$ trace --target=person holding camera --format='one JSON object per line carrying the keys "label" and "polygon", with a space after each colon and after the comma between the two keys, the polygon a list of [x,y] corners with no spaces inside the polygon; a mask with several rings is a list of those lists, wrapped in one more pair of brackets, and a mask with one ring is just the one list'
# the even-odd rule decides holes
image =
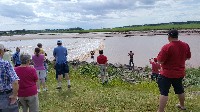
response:
{"label": "person holding camera", "polygon": [[161,68],[159,63],[157,62],[157,58],[153,58],[149,59],[150,64],[152,65],[152,69],[151,80],[157,81],[157,76],[158,78],[160,68]]}

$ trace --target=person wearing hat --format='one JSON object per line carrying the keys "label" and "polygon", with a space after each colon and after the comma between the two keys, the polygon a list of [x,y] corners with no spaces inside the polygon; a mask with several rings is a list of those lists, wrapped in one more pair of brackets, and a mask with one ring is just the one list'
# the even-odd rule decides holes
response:
{"label": "person wearing hat", "polygon": [[69,68],[67,59],[68,51],[67,53],[67,48],[62,46],[62,41],[60,40],[58,40],[57,43],[58,46],[55,48],[54,48],[53,52],[53,56],[54,56],[56,61],[55,65],[56,73],[56,78],[58,82],[58,87],[55,89],[61,89],[61,83],[62,77],[66,79],[68,84],[68,88],[69,90],[71,86],[70,83],[69,72]]}
{"label": "person wearing hat", "polygon": [[176,105],[179,109],[184,110],[186,110],[184,103],[185,99],[184,89],[183,86],[182,81],[185,76],[185,61],[191,58],[191,54],[189,45],[186,43],[179,40],[178,39],[178,31],[174,29],[173,30],[169,30],[168,35],[168,37],[169,43],[163,46],[157,57],[158,62],[161,64],[161,69],[160,74],[158,77],[158,85],[160,93],[159,105],[158,112],[163,112],[168,100],[168,96],[169,90],[172,84],[176,95],[177,93],[179,101],[179,104]]}
{"label": "person wearing hat", "polygon": [[158,78],[160,68],[160,64],[157,62],[157,58],[152,58],[150,59],[149,60],[149,61],[152,66],[152,71],[151,80],[157,81],[157,76]]}
{"label": "person wearing hat", "polygon": [[0,44],[0,112],[19,112],[17,101],[18,92],[19,86],[18,82],[19,78],[14,70],[13,66],[9,62],[2,59],[5,51],[4,45]]}

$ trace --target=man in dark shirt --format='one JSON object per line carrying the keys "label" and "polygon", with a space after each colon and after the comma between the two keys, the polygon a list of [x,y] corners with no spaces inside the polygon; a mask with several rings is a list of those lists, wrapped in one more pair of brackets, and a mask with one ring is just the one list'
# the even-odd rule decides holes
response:
{"label": "man in dark shirt", "polygon": [[134,54],[131,50],[129,54],[128,52],[128,56],[130,56],[129,65],[129,69],[132,69],[131,64],[133,64],[133,69],[134,69],[133,56]]}

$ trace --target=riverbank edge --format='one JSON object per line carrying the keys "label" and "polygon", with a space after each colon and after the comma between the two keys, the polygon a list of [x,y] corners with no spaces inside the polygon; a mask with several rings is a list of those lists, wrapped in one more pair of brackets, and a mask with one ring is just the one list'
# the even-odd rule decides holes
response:
{"label": "riverbank edge", "polygon": [[[41,39],[52,39],[69,38],[102,38],[102,39],[112,37],[116,37],[114,36],[121,37],[125,37],[142,36],[150,36],[163,35],[167,35],[168,31],[169,30],[149,30],[147,31],[126,31],[118,32],[120,31],[106,32],[95,32],[77,33],[46,33],[30,34],[22,35],[4,36],[0,36],[0,41],[11,41],[24,40]],[[179,30],[179,35],[200,35],[200,29],[181,29],[183,30]]]}

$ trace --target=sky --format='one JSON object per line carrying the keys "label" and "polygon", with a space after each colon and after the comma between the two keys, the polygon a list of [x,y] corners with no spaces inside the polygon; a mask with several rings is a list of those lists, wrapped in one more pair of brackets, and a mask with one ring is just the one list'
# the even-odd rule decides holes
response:
{"label": "sky", "polygon": [[0,0],[0,31],[16,30],[20,30],[24,29],[29,30],[59,29],[65,29],[69,28],[80,27],[84,29],[90,29],[111,28],[132,25],[154,24],[159,23],[177,22],[196,21],[200,21],[200,0]]}

